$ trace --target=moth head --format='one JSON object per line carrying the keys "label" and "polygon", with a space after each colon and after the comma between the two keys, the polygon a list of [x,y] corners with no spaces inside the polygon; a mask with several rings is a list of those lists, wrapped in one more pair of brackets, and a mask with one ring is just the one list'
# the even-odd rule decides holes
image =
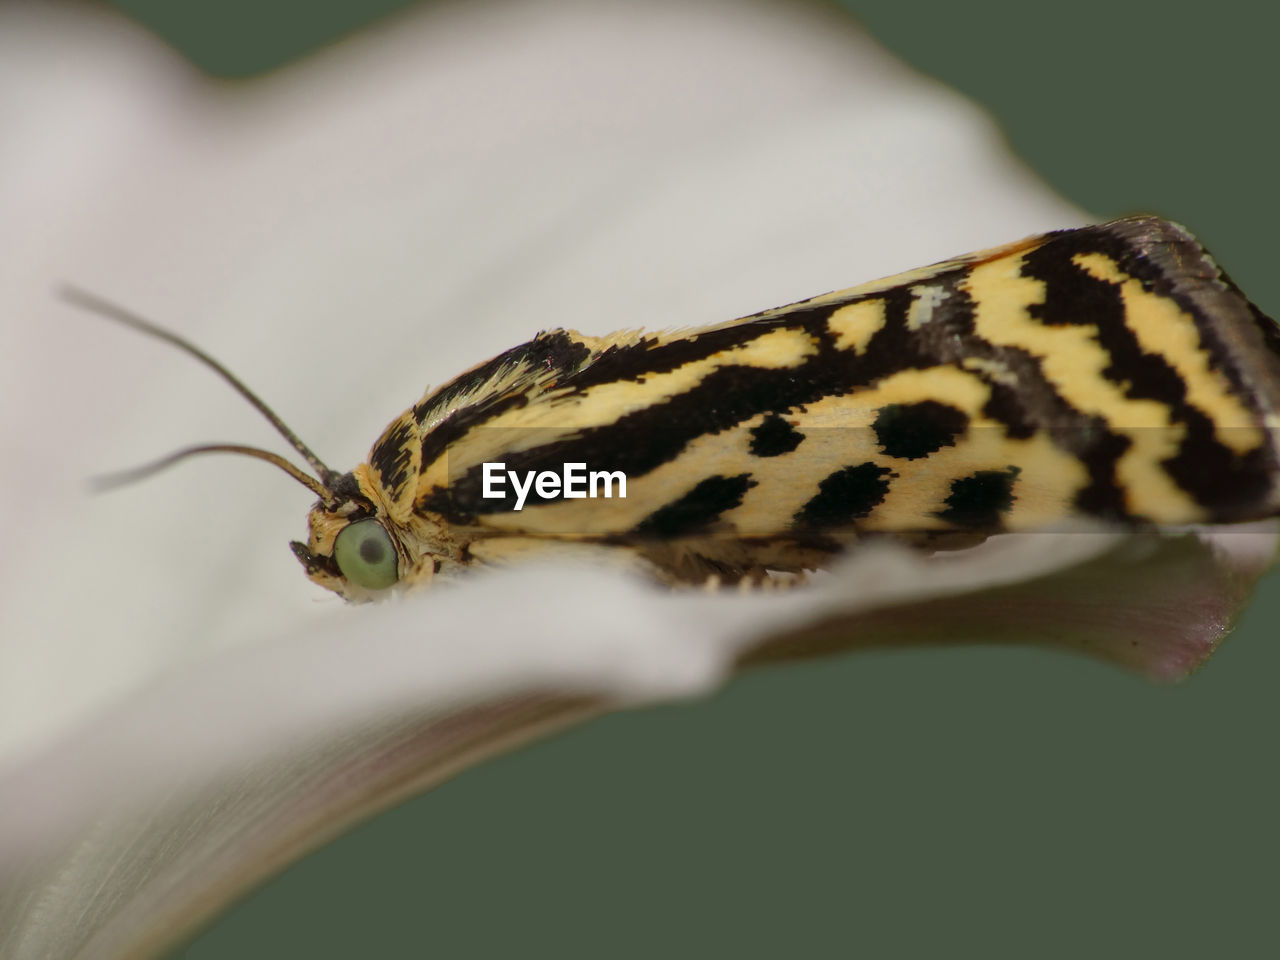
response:
{"label": "moth head", "polygon": [[422,545],[414,504],[422,458],[422,434],[412,408],[391,423],[371,449],[368,461],[346,474],[330,478],[325,493],[310,511],[308,543],[292,543],[292,548],[312,581],[354,602],[374,599],[394,586],[420,586],[429,583],[438,565],[430,550],[409,549],[408,544]]}
{"label": "moth head", "polygon": [[406,547],[406,530],[394,520],[385,502],[385,490],[376,481],[368,464],[363,464],[350,473],[335,478],[329,499],[322,498],[312,508],[308,516],[308,537],[306,543],[293,541],[291,547],[311,581],[353,602],[367,602],[384,596],[393,588],[429,582],[435,566]]}
{"label": "moth head", "polygon": [[[388,510],[385,479],[373,472],[379,469],[376,446],[371,462],[343,475],[327,467],[263,401],[219,362],[181,337],[95,295],[67,287],[62,295],[74,304],[173,345],[210,367],[260,411],[310,466],[311,473],[270,451],[237,444],[204,444],[183,449],[142,467],[98,478],[99,489],[135,482],[194,455],[218,452],[247,456],[272,463],[319,497],[309,515],[308,543],[293,542],[291,546],[312,581],[352,601],[370,601],[402,581],[413,571],[407,551]],[[410,436],[393,438],[407,444]],[[427,577],[434,569],[428,564]]]}
{"label": "moth head", "polygon": [[382,519],[374,513],[358,509],[345,513],[334,511],[323,503],[317,503],[310,512],[308,519],[309,532],[307,542],[292,541],[290,545],[311,581],[351,601],[360,602],[374,599],[400,582],[403,550]]}

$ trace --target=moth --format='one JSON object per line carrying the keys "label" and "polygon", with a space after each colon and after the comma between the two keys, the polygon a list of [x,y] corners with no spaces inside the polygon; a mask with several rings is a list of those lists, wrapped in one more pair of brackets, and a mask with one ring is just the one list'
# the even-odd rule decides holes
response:
{"label": "moth", "polygon": [[[144,472],[200,452],[234,452],[269,460],[316,493],[306,541],[290,545],[310,580],[354,602],[456,576],[467,569],[573,552],[635,568],[666,584],[700,584],[819,569],[860,537],[893,537],[937,549],[969,544],[996,533],[1040,529],[1080,517],[1140,526],[1247,521],[1280,513],[1280,330],[1245,297],[1184,227],[1154,217],[1132,217],[1094,226],[1053,232],[702,329],[589,336],[561,328],[544,332],[428,392],[387,427],[364,462],[345,474],[329,469],[258,398],[216,361],[176,336],[86,294],[73,294],[81,303],[176,344],[214,368],[263,412],[313,469],[314,476],[269,451],[220,443],[179,451]],[[586,491],[597,473],[617,489]]]}

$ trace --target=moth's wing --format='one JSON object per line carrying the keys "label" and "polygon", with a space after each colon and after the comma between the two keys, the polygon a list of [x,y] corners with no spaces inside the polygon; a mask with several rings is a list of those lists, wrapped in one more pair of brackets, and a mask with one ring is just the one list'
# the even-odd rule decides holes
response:
{"label": "moth's wing", "polygon": [[[1223,522],[1272,515],[1277,511],[1276,411],[1280,409],[1280,353],[1275,326],[1244,298],[1185,229],[1151,217],[1049,234],[700,330],[594,338],[563,330],[546,333],[446,388],[467,401],[440,420],[427,437],[418,505],[456,524],[510,535],[640,542],[712,537],[736,543],[845,537],[849,532],[981,534],[1051,526],[1079,515],[1130,522]],[[567,462],[587,473],[625,475],[626,497],[568,499],[530,489],[521,507],[508,473],[562,475]],[[502,497],[484,497],[484,463],[502,462]],[[426,408],[440,413],[440,393]]]}

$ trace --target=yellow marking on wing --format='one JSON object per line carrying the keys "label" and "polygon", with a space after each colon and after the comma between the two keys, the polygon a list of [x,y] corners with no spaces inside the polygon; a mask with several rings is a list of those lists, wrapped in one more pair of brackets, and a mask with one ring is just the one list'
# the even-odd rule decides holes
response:
{"label": "yellow marking on wing", "polygon": [[1060,396],[1082,413],[1102,417],[1113,431],[1131,439],[1131,446],[1119,459],[1115,468],[1130,510],[1162,522],[1192,522],[1204,514],[1192,497],[1174,483],[1159,463],[1177,453],[1185,427],[1171,422],[1169,408],[1156,400],[1127,398],[1119,385],[1102,375],[1112,360],[1097,338],[1095,328],[1087,324],[1052,326],[1038,322],[1028,308],[1044,302],[1045,283],[1019,273],[1023,258],[1016,256],[975,266],[964,283],[974,303],[976,333],[995,344],[1022,348],[1039,359],[1042,370]]}
{"label": "yellow marking on wing", "polygon": [[1161,462],[1177,455],[1185,432],[1185,426],[1180,424],[1161,430],[1125,431],[1134,443],[1116,463],[1116,476],[1124,494],[1127,509],[1157,522],[1176,523],[1195,522],[1204,519],[1204,511],[1191,496],[1179,487],[1160,466]]}
{"label": "yellow marking on wing", "polygon": [[1199,333],[1192,318],[1172,299],[1144,290],[1140,281],[1122,272],[1114,261],[1104,255],[1095,253],[1074,255],[1073,261],[1093,276],[1119,286],[1124,306],[1127,326],[1133,331],[1145,352],[1162,356],[1177,372],[1186,387],[1187,400],[1208,416],[1213,423],[1215,434],[1222,443],[1242,454],[1257,448],[1264,439],[1248,409],[1232,394],[1227,379],[1210,367],[1208,352],[1201,348]]}
{"label": "yellow marking on wing", "polygon": [[845,350],[851,349],[859,355],[864,353],[871,339],[885,324],[886,316],[884,300],[871,299],[857,302],[837,309],[828,317],[827,324],[829,332],[835,337],[835,344],[838,349]]}
{"label": "yellow marking on wing", "polygon": [[1087,467],[1075,456],[1057,447],[1047,433],[1037,433],[1025,439],[1004,439],[1001,450],[991,458],[1002,465],[991,469],[1006,469],[1010,465],[1017,465],[1021,470],[1013,487],[1014,501],[1010,510],[1004,517],[1004,525],[1012,531],[1046,527],[1060,522],[1075,513],[1073,505],[1076,495],[1090,483]]}
{"label": "yellow marking on wing", "polygon": [[909,404],[931,399],[949,405],[966,412],[971,418],[977,418],[990,397],[990,387],[977,375],[950,365],[940,365],[932,368],[905,370],[884,378],[865,391],[864,403],[873,406],[872,419],[879,407],[891,404]]}
{"label": "yellow marking on wing", "polygon": [[711,359],[719,361],[716,366],[725,366],[745,364],[761,368],[778,369],[799,366],[806,358],[817,353],[817,345],[811,336],[801,330],[777,329],[727,351],[722,351]]}

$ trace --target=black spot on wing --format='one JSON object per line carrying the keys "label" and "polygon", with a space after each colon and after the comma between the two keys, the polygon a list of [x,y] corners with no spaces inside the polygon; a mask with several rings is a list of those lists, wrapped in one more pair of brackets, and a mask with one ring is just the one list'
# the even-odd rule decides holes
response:
{"label": "black spot on wing", "polygon": [[781,416],[777,414],[770,414],[757,426],[750,431],[751,438],[750,453],[758,457],[772,457],[791,452],[804,440],[804,434],[797,430]]}
{"label": "black spot on wing", "polygon": [[740,505],[745,492],[756,485],[748,473],[730,477],[716,475],[703,480],[680,498],[654,511],[634,528],[634,534],[647,537],[671,538],[705,532],[726,511]]}
{"label": "black spot on wing", "polygon": [[1101,418],[1092,418],[1092,422],[1085,422],[1076,426],[1069,439],[1074,450],[1084,463],[1089,475],[1089,483],[1078,492],[1074,500],[1075,508],[1085,514],[1107,520],[1123,520],[1132,518],[1127,501],[1116,474],[1116,464],[1133,443],[1127,436],[1112,433]]}
{"label": "black spot on wing", "polygon": [[[1263,506],[1269,504],[1276,481],[1266,444],[1241,455],[1219,442],[1192,444],[1189,434],[1175,456],[1162,462],[1168,473],[1183,490],[1190,492],[1212,521],[1227,522],[1257,518],[1261,515],[1270,515],[1273,511]],[[1195,416],[1200,416],[1199,411],[1193,411]]]}
{"label": "black spot on wing", "polygon": [[954,480],[951,485],[950,494],[944,502],[948,508],[935,514],[940,518],[958,526],[974,528],[994,528],[1000,525],[1001,515],[1009,510],[1014,500],[1013,488],[1021,469],[1012,465],[1002,471],[998,470],[979,471],[969,476]]}
{"label": "black spot on wing", "polygon": [[[982,411],[985,416],[998,422],[1004,427],[1006,436],[1012,439],[1028,439],[1039,429],[1035,417],[1030,411],[1027,399],[1019,388],[999,381],[987,380],[990,393]],[[1049,398],[1048,403],[1065,409],[1067,418],[1074,417],[1074,412],[1059,398]],[[1038,374],[1038,363],[1023,351],[1017,351],[1025,356],[1028,364],[1034,364]],[[1042,375],[1039,375],[1039,384],[1048,390]],[[1008,352],[1013,352],[1011,347]]]}
{"label": "black spot on wing", "polygon": [[871,462],[842,468],[830,474],[819,483],[819,492],[795,514],[793,521],[797,526],[817,528],[847,524],[853,520],[867,516],[883,500],[889,491],[891,470]]}
{"label": "black spot on wing", "polygon": [[872,426],[882,451],[892,457],[906,459],[920,459],[946,446],[954,446],[955,440],[967,427],[969,419],[965,413],[950,405],[931,400],[909,404],[890,404],[880,410]]}

